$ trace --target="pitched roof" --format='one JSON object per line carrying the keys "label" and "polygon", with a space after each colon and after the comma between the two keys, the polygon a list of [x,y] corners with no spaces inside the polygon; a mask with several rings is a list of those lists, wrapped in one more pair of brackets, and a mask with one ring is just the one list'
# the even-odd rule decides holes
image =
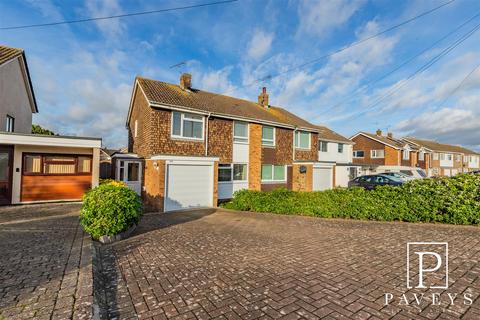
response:
{"label": "pitched roof", "polygon": [[0,45],[0,65],[17,57],[23,54],[23,50],[21,49],[8,47],[6,46]]}
{"label": "pitched roof", "polygon": [[14,48],[5,46],[0,44],[0,65],[1,65],[13,59],[21,56],[23,60],[24,68],[26,73],[26,77],[29,82],[25,84],[29,87],[31,95],[31,107],[33,113],[38,113],[38,106],[36,100],[30,75],[29,70],[24,51],[23,49]]}
{"label": "pitched roof", "polygon": [[374,134],[365,132],[361,132],[356,135],[360,134],[364,135],[372,139],[382,143],[393,147],[399,149],[403,148],[407,143],[398,139],[392,138],[387,137],[389,136],[381,136]]}
{"label": "pitched roof", "polygon": [[271,105],[268,109],[261,106],[257,103],[250,101],[196,89],[183,90],[179,85],[164,82],[141,77],[137,77],[136,79],[150,103],[162,105],[182,107],[203,112],[210,112],[217,115],[229,116],[282,124],[289,126],[317,130],[314,125],[282,108]]}
{"label": "pitched roof", "polygon": [[405,137],[404,139],[408,141],[410,141],[416,144],[424,147],[433,151],[439,151],[457,153],[469,154],[473,154],[480,155],[480,153],[476,152],[460,146],[456,145],[452,145],[439,143],[435,141],[422,139],[418,139],[414,137]]}
{"label": "pitched roof", "polygon": [[353,141],[343,136],[324,126],[315,125],[317,126],[315,126],[319,131],[319,139],[322,140],[332,141],[341,142],[352,144],[353,144]]}

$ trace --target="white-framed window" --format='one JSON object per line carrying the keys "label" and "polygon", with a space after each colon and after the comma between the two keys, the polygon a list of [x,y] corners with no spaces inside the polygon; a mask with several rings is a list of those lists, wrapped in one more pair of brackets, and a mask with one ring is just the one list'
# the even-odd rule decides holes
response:
{"label": "white-framed window", "polygon": [[187,113],[183,113],[174,111],[172,114],[172,123],[171,136],[177,138],[196,140],[203,140],[204,134],[204,117],[200,115],[191,114]]}
{"label": "white-framed window", "polygon": [[385,154],[384,150],[379,149],[377,150],[371,150],[371,158],[384,158],[384,154]]}
{"label": "white-framed window", "polygon": [[441,153],[440,156],[440,160],[443,160],[441,161],[445,160],[445,154]]}
{"label": "white-framed window", "polygon": [[287,177],[286,171],[287,167],[284,165],[275,165],[263,164],[261,168],[261,178],[262,182],[285,182],[286,180],[286,175]]}
{"label": "white-framed window", "polygon": [[233,141],[239,143],[248,143],[249,134],[248,133],[248,122],[234,121],[233,136]]}
{"label": "white-framed window", "polygon": [[248,181],[248,169],[247,164],[239,163],[235,163],[233,164],[219,164],[218,169],[218,182],[244,181]]}
{"label": "white-framed window", "polygon": [[403,150],[402,154],[403,152],[402,159],[405,160],[409,160],[410,158],[410,151],[408,150]]}
{"label": "white-framed window", "polygon": [[455,156],[455,161],[461,161],[461,155],[457,154]]}
{"label": "white-framed window", "polygon": [[452,154],[447,154],[447,160],[450,161],[452,160]]}
{"label": "white-framed window", "polygon": [[311,143],[311,136],[310,132],[302,131],[295,131],[295,137],[294,135],[295,143],[295,148],[302,149],[310,149]]}
{"label": "white-framed window", "polygon": [[439,154],[437,153],[433,153],[433,160],[439,160]]}
{"label": "white-framed window", "polygon": [[135,120],[134,127],[134,137],[138,137],[138,120]]}
{"label": "white-framed window", "polygon": [[262,145],[267,146],[275,146],[275,128],[270,126],[262,126]]}
{"label": "white-framed window", "polygon": [[353,152],[353,157],[356,158],[364,158],[364,151],[362,150],[356,150],[354,151]]}
{"label": "white-framed window", "polygon": [[11,116],[7,115],[6,118],[6,132],[14,132],[15,122],[15,118]]}
{"label": "white-framed window", "polygon": [[319,141],[319,143],[318,148],[320,152],[328,152],[328,142],[326,141]]}
{"label": "white-framed window", "polygon": [[344,144],[342,143],[338,143],[338,149],[337,147],[338,153],[343,153],[344,149]]}
{"label": "white-framed window", "polygon": [[420,161],[424,161],[425,159],[425,152],[421,151],[420,151],[418,156],[418,160]]}

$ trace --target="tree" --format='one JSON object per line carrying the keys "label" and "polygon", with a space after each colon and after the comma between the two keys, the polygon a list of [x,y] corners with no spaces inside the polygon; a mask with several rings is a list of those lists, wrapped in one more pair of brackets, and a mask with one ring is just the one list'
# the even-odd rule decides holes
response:
{"label": "tree", "polygon": [[50,135],[56,135],[53,131],[43,128],[39,125],[33,124],[32,127],[32,132],[33,134]]}

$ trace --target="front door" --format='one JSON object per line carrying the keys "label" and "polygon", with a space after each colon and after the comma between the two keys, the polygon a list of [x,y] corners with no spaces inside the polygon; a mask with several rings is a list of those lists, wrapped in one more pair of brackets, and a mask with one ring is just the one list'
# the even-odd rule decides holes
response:
{"label": "front door", "polygon": [[117,172],[116,179],[125,183],[129,187],[140,195],[141,193],[142,169],[142,162],[137,160],[121,160],[119,159],[117,163]]}
{"label": "front door", "polygon": [[13,152],[11,147],[0,146],[0,205],[6,205],[11,204],[12,175],[12,170],[13,164],[12,166],[13,155],[12,157]]}

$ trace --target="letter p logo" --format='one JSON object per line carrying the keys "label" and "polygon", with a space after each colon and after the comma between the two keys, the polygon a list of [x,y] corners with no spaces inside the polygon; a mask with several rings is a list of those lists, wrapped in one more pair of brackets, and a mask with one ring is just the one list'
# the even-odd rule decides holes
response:
{"label": "letter p logo", "polygon": [[[407,244],[407,288],[440,288],[444,289],[448,288],[448,243],[430,242],[412,242]],[[418,284],[413,287],[412,284]]]}

